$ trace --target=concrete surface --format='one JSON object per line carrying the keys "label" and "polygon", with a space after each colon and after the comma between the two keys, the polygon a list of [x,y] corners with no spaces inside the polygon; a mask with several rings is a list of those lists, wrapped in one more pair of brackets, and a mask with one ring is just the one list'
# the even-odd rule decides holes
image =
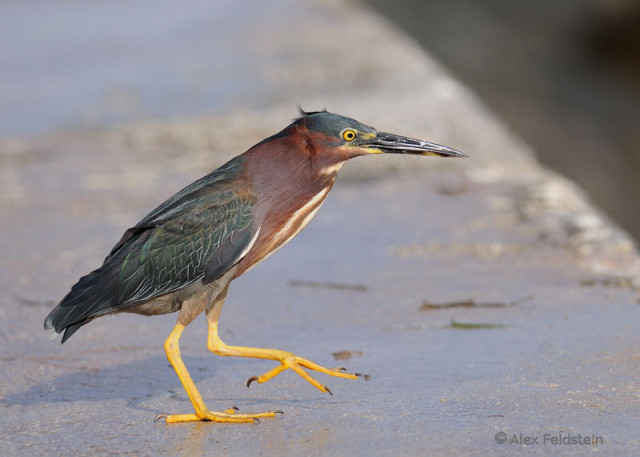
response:
{"label": "concrete surface", "polygon": [[[400,33],[355,2],[333,1],[303,3],[279,2],[294,11],[298,20],[274,29],[264,41],[237,46],[258,46],[264,62],[279,62],[264,72],[276,72],[262,106],[180,121],[153,121],[99,131],[59,132],[30,139],[4,139],[0,148],[0,304],[0,450],[2,455],[505,455],[513,453],[630,455],[638,453],[640,334],[638,294],[640,259],[630,240],[593,209],[574,185],[539,167],[528,148],[511,135],[475,98]],[[395,157],[364,157],[347,165],[327,202],[307,229],[265,263],[233,283],[221,320],[221,334],[227,343],[288,349],[327,365],[340,365],[371,375],[369,382],[319,378],[333,389],[333,397],[317,392],[291,372],[247,390],[245,380],[274,366],[264,361],[219,358],[207,352],[205,320],[197,319],[181,339],[185,361],[212,410],[236,405],[243,411],[282,409],[285,415],[253,425],[184,424],[172,426],[151,422],[156,413],[190,412],[191,406],[161,347],[175,321],[175,315],[147,318],[123,315],[95,320],[61,347],[40,329],[46,313],[80,275],[97,266],[124,229],[173,192],[286,124],[295,114],[295,101],[310,109],[326,107],[388,131],[427,138],[459,148],[472,156],[464,161]],[[543,444],[546,435],[601,438],[597,445]],[[447,305],[470,300],[477,306],[425,309],[425,303]],[[339,351],[352,351],[348,360],[335,360]],[[512,440],[523,440],[537,438],[537,444],[519,445]],[[507,444],[496,443],[498,432],[506,433]],[[370,53],[352,52],[366,45]]]}

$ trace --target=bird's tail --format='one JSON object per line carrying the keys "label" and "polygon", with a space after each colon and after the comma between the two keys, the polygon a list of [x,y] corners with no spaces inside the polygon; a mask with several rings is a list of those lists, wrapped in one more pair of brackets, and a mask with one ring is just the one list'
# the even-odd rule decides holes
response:
{"label": "bird's tail", "polygon": [[73,286],[71,290],[49,314],[44,321],[44,329],[53,329],[57,333],[65,332],[62,338],[62,344],[81,327],[100,315],[106,314],[113,310],[114,302],[114,292],[117,274],[117,269],[111,268],[107,265],[103,265],[102,267],[83,277]]}

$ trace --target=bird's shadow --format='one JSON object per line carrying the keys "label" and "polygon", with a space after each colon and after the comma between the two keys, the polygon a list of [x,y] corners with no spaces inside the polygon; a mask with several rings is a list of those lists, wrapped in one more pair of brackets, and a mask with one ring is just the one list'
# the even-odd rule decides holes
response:
{"label": "bird's shadow", "polygon": [[[173,369],[164,357],[155,356],[133,362],[113,365],[108,367],[72,369],[66,374],[40,381],[23,391],[10,394],[0,399],[0,403],[9,406],[17,405],[25,407],[39,404],[65,402],[86,401],[124,400],[130,408],[147,411],[153,410],[144,405],[149,399],[159,396],[172,397],[183,401],[189,401]],[[198,384],[214,376],[219,367],[211,357],[195,357],[184,357],[194,381]],[[209,398],[210,400],[226,404],[235,401],[244,402],[244,398]],[[250,398],[252,404],[258,404],[269,400]]]}

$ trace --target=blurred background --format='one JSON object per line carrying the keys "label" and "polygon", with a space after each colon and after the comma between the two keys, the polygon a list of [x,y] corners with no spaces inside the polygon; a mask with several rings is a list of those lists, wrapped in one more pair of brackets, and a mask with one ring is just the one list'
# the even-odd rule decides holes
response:
{"label": "blurred background", "polygon": [[[270,1],[192,0],[178,4],[170,1],[134,0],[124,3],[104,1],[6,0],[0,3],[0,139],[37,136],[50,131],[96,129],[148,119],[176,119],[244,108],[250,110],[285,101],[303,103],[304,81],[287,81],[287,75],[278,72],[278,61],[287,62],[295,55],[288,50],[296,45],[296,34],[313,33],[313,24],[292,28],[289,42],[271,42],[269,29],[293,26],[304,8],[307,22],[315,2]],[[636,211],[640,189],[640,0],[569,0],[559,1],[467,0],[434,1],[420,0],[366,0],[366,5],[395,22],[472,89],[535,149],[542,162],[577,181],[614,220],[640,240],[640,212]],[[312,61],[299,61],[309,79],[324,80],[329,91],[336,80],[355,79],[344,62],[334,68],[316,69]]]}
{"label": "blurred background", "polygon": [[512,128],[532,146],[543,163],[576,181],[587,191],[593,201],[636,239],[640,239],[640,105],[640,0],[452,0],[448,1],[410,0],[365,0],[369,4],[405,30],[473,90]]}

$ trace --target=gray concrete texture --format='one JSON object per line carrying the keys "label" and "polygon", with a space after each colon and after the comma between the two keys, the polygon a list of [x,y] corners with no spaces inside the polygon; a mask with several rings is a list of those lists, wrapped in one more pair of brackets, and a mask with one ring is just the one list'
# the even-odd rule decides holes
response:
{"label": "gray concrete texture", "polygon": [[[538,165],[532,153],[446,71],[399,32],[356,2],[334,1],[297,3],[281,1],[250,21],[257,39],[228,43],[238,55],[260,55],[260,100],[232,109],[233,99],[216,115],[135,123],[102,130],[60,131],[27,139],[5,139],[0,146],[0,349],[0,450],[2,455],[452,455],[563,454],[633,455],[638,453],[640,336],[638,294],[640,259],[631,240],[604,218],[573,184]],[[178,424],[152,423],[156,413],[191,413],[191,406],[161,347],[177,316],[143,317],[128,315],[100,318],[82,329],[63,346],[49,340],[41,325],[47,312],[79,276],[98,266],[123,231],[170,194],[290,122],[297,102],[307,109],[328,108],[384,130],[441,142],[469,153],[467,160],[368,156],[347,164],[330,197],[309,227],[277,254],[232,284],[221,320],[221,334],[226,343],[287,349],[331,367],[341,365],[370,375],[370,380],[349,381],[317,375],[335,394],[322,394],[288,371],[266,384],[245,387],[246,380],[273,367],[273,362],[215,357],[206,350],[206,320],[198,318],[181,338],[184,359],[211,410],[237,406],[243,411],[282,409],[286,414],[254,425]],[[550,443],[560,435],[599,437],[598,445]],[[538,444],[520,445],[513,437],[535,437]],[[227,69],[230,80],[247,70]],[[507,443],[496,443],[498,432],[506,433]],[[278,21],[284,9],[291,21]]]}

